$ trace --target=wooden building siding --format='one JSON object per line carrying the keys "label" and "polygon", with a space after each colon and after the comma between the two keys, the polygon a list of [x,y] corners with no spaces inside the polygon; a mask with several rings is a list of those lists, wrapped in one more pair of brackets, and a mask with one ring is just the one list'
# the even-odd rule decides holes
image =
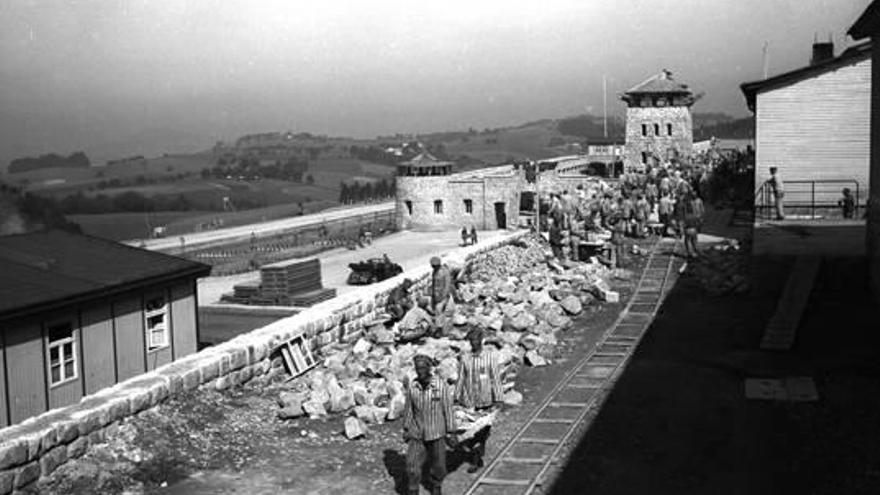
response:
{"label": "wooden building siding", "polygon": [[2,331],[0,331],[0,428],[10,425],[9,419],[9,415],[7,385],[7,378],[5,350],[5,338]]}
{"label": "wooden building siding", "polygon": [[10,419],[11,423],[18,423],[30,417],[46,411],[47,405],[47,381],[45,376],[44,355],[42,329],[39,322],[30,321],[24,324],[5,327],[5,353]]}
{"label": "wooden building siding", "polygon": [[110,305],[106,305],[84,309],[81,314],[82,330],[81,330],[83,373],[85,390],[85,394],[92,394],[101,389],[116,383],[115,340],[113,332],[113,317]]}
{"label": "wooden building siding", "polygon": [[[75,403],[85,396],[124,380],[154,369],[197,350],[197,305],[195,280],[181,280],[163,287],[131,293],[113,301],[98,301],[78,307],[5,322],[0,328],[0,427],[15,424],[51,409]],[[50,386],[49,327],[60,322],[72,323],[77,375],[75,379]],[[163,293],[166,301],[167,346],[148,352],[145,316],[145,299]]]}
{"label": "wooden building siding", "polygon": [[[859,182],[860,202],[864,202],[869,188],[869,147],[871,80],[871,60],[867,59],[783,87],[765,90],[756,95],[756,190],[769,178],[769,166],[778,166],[784,181],[803,180],[854,179]],[[840,197],[840,188],[831,187],[823,201],[834,201]]]}
{"label": "wooden building siding", "polygon": [[171,335],[174,354],[173,358],[177,359],[196,352],[197,348],[197,311],[195,295],[195,284],[193,280],[170,287]]}
{"label": "wooden building siding", "polygon": [[142,303],[140,294],[118,300],[113,303],[114,327],[116,338],[116,352],[117,377],[118,381],[122,381],[145,372],[145,352],[143,318]]}

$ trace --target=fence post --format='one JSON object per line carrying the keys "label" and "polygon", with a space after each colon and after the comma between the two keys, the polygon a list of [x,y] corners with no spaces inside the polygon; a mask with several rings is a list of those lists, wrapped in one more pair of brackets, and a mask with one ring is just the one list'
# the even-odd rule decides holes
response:
{"label": "fence post", "polygon": [[811,181],[811,220],[815,220],[815,181]]}

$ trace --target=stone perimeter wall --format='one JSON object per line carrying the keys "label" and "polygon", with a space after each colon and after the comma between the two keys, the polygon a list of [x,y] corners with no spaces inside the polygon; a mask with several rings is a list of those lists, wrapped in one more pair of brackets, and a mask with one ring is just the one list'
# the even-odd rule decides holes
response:
{"label": "stone perimeter wall", "polygon": [[[53,410],[0,431],[0,495],[4,495],[18,489],[35,487],[39,479],[50,474],[69,459],[83,455],[90,445],[102,443],[107,435],[114,432],[125,418],[142,413],[170,397],[205,387],[223,390],[261,377],[265,378],[284,371],[281,359],[275,351],[281,343],[301,334],[307,337],[314,352],[319,352],[331,343],[338,342],[352,343],[363,335],[364,323],[371,321],[383,308],[389,294],[404,278],[413,279],[415,292],[426,290],[431,269],[427,265],[423,268],[411,270],[391,279],[368,286],[320,304],[306,311],[263,327],[88,396],[77,404]],[[516,231],[480,245],[459,248],[456,252],[468,261],[526,235],[527,231]]]}

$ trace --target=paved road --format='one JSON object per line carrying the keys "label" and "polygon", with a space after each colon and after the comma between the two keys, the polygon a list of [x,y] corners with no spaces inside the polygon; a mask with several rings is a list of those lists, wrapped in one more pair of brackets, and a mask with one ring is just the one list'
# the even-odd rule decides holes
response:
{"label": "paved road", "polygon": [[395,208],[393,201],[385,203],[331,210],[319,213],[215,230],[188,234],[161,239],[139,240],[128,241],[124,243],[134,246],[141,246],[150,250],[166,252],[173,252],[179,250],[182,238],[187,249],[223,242],[230,242],[249,239],[252,234],[261,236],[297,228],[318,225],[325,222],[340,220],[356,216],[391,212]]}
{"label": "paved road", "polygon": [[[352,250],[341,248],[322,253],[317,256],[321,262],[322,280],[324,287],[336,288],[339,295],[358,289],[345,283],[349,273],[348,264],[387,253],[391,260],[401,265],[405,271],[420,266],[427,266],[431,256],[439,255],[459,247],[461,240],[457,231],[443,232],[420,232],[402,231],[375,239],[372,245],[362,249]],[[235,284],[259,279],[259,271],[254,271],[242,274],[220,277],[211,277],[200,279],[198,285],[199,305],[215,304],[223,293],[232,291]],[[479,232],[480,242],[488,241],[509,232],[505,230]]]}

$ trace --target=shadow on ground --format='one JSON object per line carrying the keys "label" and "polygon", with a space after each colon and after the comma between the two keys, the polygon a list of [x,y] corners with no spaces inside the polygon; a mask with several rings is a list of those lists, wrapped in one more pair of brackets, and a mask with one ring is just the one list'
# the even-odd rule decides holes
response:
{"label": "shadow on ground", "polygon": [[[673,289],[634,357],[589,430],[579,442],[548,492],[556,494],[688,494],[880,493],[880,393],[880,335],[876,330],[876,312],[868,297],[865,261],[855,258],[824,259],[800,327],[794,349],[788,352],[760,351],[759,344],[765,325],[773,312],[792,259],[764,257],[751,259],[751,292],[737,296],[710,297],[687,272]],[[821,400],[808,403],[745,400],[743,380],[747,377],[779,377],[808,375],[815,380]]]}

